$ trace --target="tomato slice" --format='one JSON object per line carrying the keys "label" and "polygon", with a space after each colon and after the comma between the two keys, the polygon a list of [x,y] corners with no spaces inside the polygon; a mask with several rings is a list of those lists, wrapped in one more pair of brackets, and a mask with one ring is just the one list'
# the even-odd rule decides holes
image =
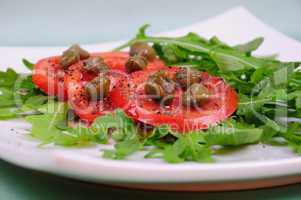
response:
{"label": "tomato slice", "polygon": [[[182,96],[183,90],[179,87],[177,87],[173,101],[169,106],[161,106],[156,102],[152,101],[144,92],[144,85],[150,75],[156,72],[156,70],[149,70],[147,71],[139,71],[132,74],[132,76],[130,83],[123,82],[123,84],[115,88],[111,93],[111,98],[115,105],[124,109],[129,116],[140,122],[155,126],[166,124],[170,125],[173,129],[182,132],[203,129],[208,129],[209,126],[216,124],[230,117],[236,110],[238,102],[238,96],[234,89],[229,86],[220,78],[212,76],[205,72],[201,73],[202,84],[208,89],[211,94],[211,98],[207,101],[197,108],[186,107],[182,106]],[[172,78],[180,68],[173,67],[165,71],[169,74]]]}
{"label": "tomato slice", "polygon": [[[60,64],[61,56],[55,56],[53,57],[45,58],[37,62],[34,67],[33,74],[33,81],[37,87],[41,89],[44,92],[51,96],[57,96],[61,100],[67,100],[68,96],[67,92],[67,88],[64,82],[65,71]],[[129,54],[125,52],[106,52],[102,53],[94,53],[90,55],[95,57],[99,56],[103,58],[105,63],[112,69],[121,71],[125,72],[125,64],[128,58],[129,58]],[[160,69],[165,67],[164,63],[159,60],[155,60],[146,67],[149,69]],[[96,76],[93,74],[89,73],[84,73],[83,77],[88,80]]]}
{"label": "tomato slice", "polygon": [[[87,94],[84,88],[86,84],[98,75],[98,73],[86,71],[83,67],[83,62],[81,61],[71,66],[70,66],[66,73],[64,82],[67,89],[68,96],[68,100],[70,104],[82,121],[89,123],[93,121],[97,117],[113,111],[116,107],[116,104],[112,103],[111,95],[109,94],[104,100],[100,100],[96,102],[90,102]],[[119,87],[119,82],[129,82],[129,74],[126,73],[125,64],[129,56],[127,53],[113,52],[103,53],[91,54],[95,57],[99,56],[103,58],[105,62],[109,67],[110,69],[106,75],[110,80],[110,91],[114,90],[114,88]],[[147,65],[147,70],[154,70],[165,69],[166,67],[162,61],[158,60],[155,60]]]}
{"label": "tomato slice", "polygon": [[34,67],[33,72],[32,80],[34,84],[44,92],[51,96],[56,96],[61,100],[66,100],[67,95],[66,94],[66,90],[64,86],[64,75],[65,73],[60,64],[60,57],[58,56],[53,56],[55,57],[51,57],[43,59],[37,62]]}
{"label": "tomato slice", "polygon": [[[83,76],[83,73],[77,73],[81,70],[77,71],[72,71],[70,74],[69,71],[65,79],[66,83],[68,86],[68,101],[75,112],[80,118],[83,121],[89,123],[93,121],[96,117],[112,112],[116,107],[112,103],[110,94],[102,100],[96,101],[89,101],[89,98],[86,92],[84,86],[88,83],[90,78],[92,77],[90,73],[88,77]],[[127,74],[117,70],[113,70],[108,72],[104,75],[110,79],[110,91],[118,84],[119,80],[123,78],[127,79]],[[75,69],[82,66],[78,65],[72,66],[73,70],[77,70]]]}

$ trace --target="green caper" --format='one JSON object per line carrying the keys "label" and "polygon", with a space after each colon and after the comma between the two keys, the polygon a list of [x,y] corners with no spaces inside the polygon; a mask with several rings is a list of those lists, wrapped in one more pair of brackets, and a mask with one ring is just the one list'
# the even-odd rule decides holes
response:
{"label": "green caper", "polygon": [[101,72],[106,71],[109,67],[105,64],[103,59],[100,57],[91,57],[83,61],[83,68],[88,71]]}
{"label": "green caper", "polygon": [[156,101],[160,101],[163,105],[168,105],[172,102],[174,95],[175,89],[175,85],[173,81],[169,78],[166,75],[163,71],[160,71],[150,76],[145,85],[144,89],[146,94],[151,96],[150,97],[150,98]]}
{"label": "green caper", "polygon": [[60,63],[64,69],[66,69],[71,65],[77,62],[77,61],[85,59],[89,57],[90,56],[89,52],[88,52],[80,47],[79,45],[75,44],[70,47],[70,48],[63,52],[62,57]]}
{"label": "green caper", "polygon": [[90,98],[91,101],[99,100],[103,99],[108,96],[110,87],[110,79],[103,75],[95,78],[85,86],[85,89]]}
{"label": "green caper", "polygon": [[132,57],[130,57],[126,63],[126,70],[130,73],[134,72],[135,71],[144,70],[147,65],[147,60],[143,57],[139,55],[135,55]]}
{"label": "green caper", "polygon": [[137,42],[132,45],[131,44],[130,51],[130,56],[132,56],[139,55],[144,57],[149,61],[151,61],[155,59],[156,58],[156,54],[155,50],[146,43],[144,42]]}
{"label": "green caper", "polygon": [[192,84],[199,83],[201,80],[200,72],[196,70],[191,69],[187,69],[185,68],[176,73],[176,81],[180,84],[183,89],[185,89],[189,88]]}
{"label": "green caper", "polygon": [[204,85],[199,83],[194,83],[196,84],[191,85],[183,95],[182,99],[183,101],[183,105],[186,106],[195,106],[199,105],[203,102],[207,100],[210,96],[210,94],[208,90]]}
{"label": "green caper", "polygon": [[150,95],[153,100],[159,100],[163,98],[164,97],[164,93],[163,89],[160,85],[156,83],[151,81],[147,81],[144,88],[145,89],[145,93],[148,95]]}

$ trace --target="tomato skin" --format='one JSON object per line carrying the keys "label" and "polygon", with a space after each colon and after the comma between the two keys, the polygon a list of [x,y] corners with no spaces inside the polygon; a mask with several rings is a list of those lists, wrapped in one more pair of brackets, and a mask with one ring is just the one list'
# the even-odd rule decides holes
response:
{"label": "tomato skin", "polygon": [[[212,94],[212,98],[205,103],[198,109],[183,107],[181,98],[183,91],[178,87],[176,91],[175,96],[172,102],[168,107],[160,106],[158,103],[151,100],[145,95],[143,85],[151,74],[155,73],[155,70],[150,70],[146,71],[140,71],[132,74],[132,81],[130,84],[132,87],[125,86],[119,87],[116,90],[112,91],[112,99],[116,106],[123,108],[128,115],[137,121],[154,126],[159,126],[165,124],[170,125],[172,129],[182,132],[204,129],[208,129],[210,125],[213,125],[225,120],[233,114],[237,108],[238,96],[234,90],[217,77],[211,76],[207,73],[202,73],[201,77],[202,79],[202,84],[204,84]],[[179,69],[180,68],[171,68],[166,70],[172,78]]]}

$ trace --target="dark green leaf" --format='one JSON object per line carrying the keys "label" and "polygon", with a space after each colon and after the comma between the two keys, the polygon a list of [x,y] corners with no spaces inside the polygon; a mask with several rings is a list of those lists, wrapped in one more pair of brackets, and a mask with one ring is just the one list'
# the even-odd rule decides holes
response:
{"label": "dark green leaf", "polygon": [[24,58],[23,57],[22,62],[27,68],[27,69],[32,70],[34,66],[34,64],[26,59]]}

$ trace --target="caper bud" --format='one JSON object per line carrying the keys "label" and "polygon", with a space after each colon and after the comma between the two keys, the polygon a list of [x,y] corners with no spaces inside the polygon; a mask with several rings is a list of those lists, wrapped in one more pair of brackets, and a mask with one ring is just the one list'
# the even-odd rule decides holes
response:
{"label": "caper bud", "polygon": [[95,78],[85,86],[85,89],[87,93],[88,94],[91,101],[99,100],[103,99],[108,96],[110,87],[110,79],[104,76],[99,76]]}
{"label": "caper bud", "polygon": [[88,71],[98,72],[102,72],[107,70],[108,68],[108,67],[104,62],[104,60],[100,57],[91,57],[83,61],[83,68]]}
{"label": "caper bud", "polygon": [[149,61],[151,61],[155,59],[156,58],[156,54],[155,50],[146,43],[144,42],[135,42],[130,48],[130,56],[139,55],[144,57]]}
{"label": "caper bud", "polygon": [[195,106],[199,105],[210,97],[210,94],[207,88],[203,85],[199,83],[194,83],[196,84],[191,85],[183,95],[182,99],[183,101],[183,105],[186,106]]}
{"label": "caper bud", "polygon": [[186,68],[176,73],[176,81],[180,84],[183,89],[185,89],[189,88],[192,84],[197,83],[199,83],[201,80],[200,72],[196,70],[190,69],[186,69]]}
{"label": "caper bud", "polygon": [[151,81],[147,81],[145,85],[145,92],[148,96],[149,94],[153,100],[159,100],[163,98],[164,97],[164,93],[163,89],[160,85],[156,83]]}
{"label": "caper bud", "polygon": [[88,58],[90,56],[89,52],[88,52],[80,47],[79,45],[75,44],[70,47],[70,48],[63,52],[62,57],[60,63],[64,69],[66,69],[71,65],[75,63],[80,60]]}
{"label": "caper bud", "polygon": [[165,73],[161,71],[158,72],[150,76],[145,85],[144,89],[146,94],[151,96],[149,97],[153,99],[153,100],[158,101],[164,105],[168,105],[172,102],[174,95],[175,89],[175,85],[173,81],[167,77]]}
{"label": "caper bud", "polygon": [[126,70],[130,73],[134,72],[135,71],[144,70],[147,65],[147,61],[144,57],[137,55],[132,56],[134,57],[130,57],[126,63]]}

